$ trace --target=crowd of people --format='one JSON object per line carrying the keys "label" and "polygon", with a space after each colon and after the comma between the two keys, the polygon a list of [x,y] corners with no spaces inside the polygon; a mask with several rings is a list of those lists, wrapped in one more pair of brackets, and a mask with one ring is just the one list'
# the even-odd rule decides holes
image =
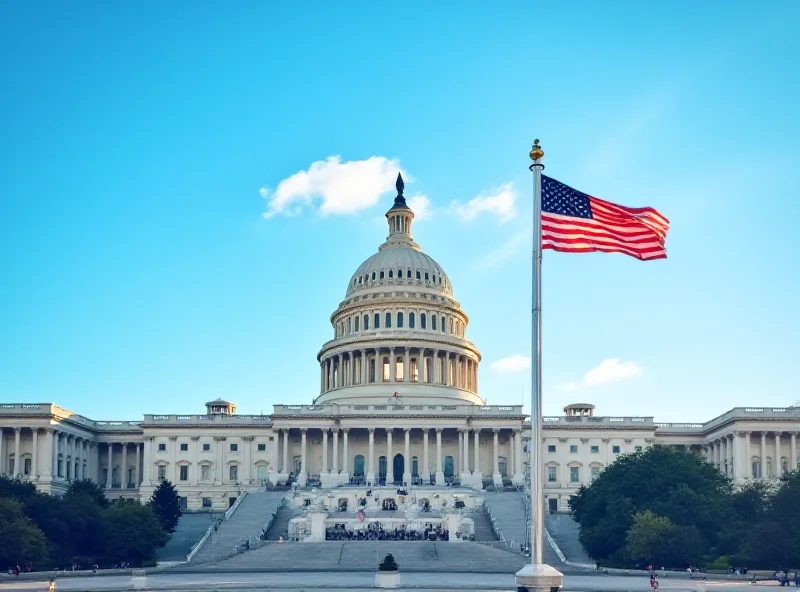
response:
{"label": "crowd of people", "polygon": [[450,536],[449,531],[440,525],[426,524],[424,530],[420,531],[411,529],[407,529],[405,525],[391,529],[386,529],[378,522],[368,524],[366,529],[348,530],[344,524],[339,524],[326,528],[326,540],[345,541],[448,541]]}

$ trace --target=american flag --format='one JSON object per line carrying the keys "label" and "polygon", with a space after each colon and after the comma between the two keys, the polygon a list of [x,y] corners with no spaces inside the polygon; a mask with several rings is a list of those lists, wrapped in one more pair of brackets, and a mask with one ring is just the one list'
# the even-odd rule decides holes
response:
{"label": "american flag", "polygon": [[652,208],[628,208],[587,195],[542,174],[542,248],[565,252],[619,252],[643,260],[666,258],[665,240],[669,225],[668,219]]}

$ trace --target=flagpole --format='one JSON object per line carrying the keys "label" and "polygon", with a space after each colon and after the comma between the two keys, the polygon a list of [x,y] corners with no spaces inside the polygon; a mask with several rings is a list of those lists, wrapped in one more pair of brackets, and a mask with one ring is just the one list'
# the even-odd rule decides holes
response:
{"label": "flagpole", "polygon": [[544,153],[537,138],[529,155],[533,163],[528,168],[534,175],[533,211],[532,288],[532,348],[531,371],[531,404],[530,421],[531,427],[529,472],[530,470],[531,534],[530,563],[516,573],[517,586],[531,591],[548,592],[560,589],[563,584],[563,575],[553,567],[543,563],[544,528],[543,523],[543,479],[541,462],[542,438],[542,363],[541,356],[542,350],[541,285],[542,243],[541,212],[541,172],[544,166],[541,162]]}

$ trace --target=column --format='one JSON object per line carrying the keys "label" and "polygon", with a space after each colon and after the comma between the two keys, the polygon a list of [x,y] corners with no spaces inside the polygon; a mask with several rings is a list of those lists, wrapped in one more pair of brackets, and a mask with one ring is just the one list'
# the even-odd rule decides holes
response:
{"label": "column", "polygon": [[403,382],[407,383],[410,382],[410,352],[408,347],[405,348],[403,367]]}
{"label": "column", "polygon": [[374,428],[368,428],[369,438],[369,442],[368,449],[369,453],[368,464],[368,472],[367,479],[370,483],[374,482],[375,477],[374,460]]}
{"label": "column", "polygon": [[762,479],[767,477],[767,471],[766,448],[766,438],[767,432],[761,432],[760,457],[761,477]]}
{"label": "column", "polygon": [[12,473],[12,478],[16,477],[21,474],[20,465],[20,434],[21,428],[15,426],[14,430],[15,444],[14,469]]}
{"label": "column", "polygon": [[435,482],[438,487],[444,485],[444,477],[442,457],[442,428],[436,428],[436,452],[437,456]]}
{"label": "column", "polygon": [[[127,454],[128,442],[122,442],[122,463],[120,485],[122,489],[127,489],[128,482],[127,473]],[[175,456],[173,452],[173,459]]]}
{"label": "column", "polygon": [[[389,348],[390,354],[389,358],[390,362],[390,382],[395,383],[396,381],[396,365],[395,348]],[[387,458],[387,475],[388,473],[388,469],[389,461]]]}
{"label": "column", "polygon": [[144,438],[143,453],[143,459],[142,482],[145,485],[150,485],[152,481],[152,436],[147,436]]}
{"label": "column", "polygon": [[301,462],[300,473],[303,474],[307,473],[307,434],[307,428],[301,428]]}
{"label": "column", "polygon": [[469,447],[470,429],[468,428],[464,430],[463,445],[463,469],[466,474],[471,474],[470,468]]}
{"label": "column", "polygon": [[284,428],[282,431],[283,440],[282,463],[281,472],[288,475],[290,471],[288,469],[289,464],[288,460],[288,456],[289,444],[288,446],[289,430]]}
{"label": "column", "polygon": [[111,489],[112,483],[113,459],[113,443],[109,442],[107,445],[108,455],[107,468],[106,483],[105,485],[106,489]]}
{"label": "column", "polygon": [[338,463],[338,441],[339,429],[334,427],[333,432],[333,446],[332,469],[332,474],[339,474]]}
{"label": "column", "polygon": [[[366,349],[361,349],[361,379],[360,384],[367,384],[368,380],[368,367]],[[346,464],[345,467],[349,467]]]}
{"label": "column", "polygon": [[[45,450],[49,451],[48,458],[45,462],[42,472],[42,476],[48,481],[52,479],[54,472],[53,462],[54,456],[53,450],[54,446],[54,429],[47,427],[49,428],[45,428]],[[2,474],[4,467],[0,470],[0,474]],[[3,462],[5,462],[5,458],[3,458]]]}
{"label": "column", "polygon": [[780,447],[781,433],[776,431],[774,436],[775,444],[775,458],[773,463],[774,471],[774,476],[779,478],[782,474],[782,468]]}
{"label": "column", "polygon": [[336,373],[335,371],[336,386],[341,387],[345,386],[344,382],[345,374],[343,366],[343,354],[340,353],[336,355],[338,366]]}
{"label": "column", "polygon": [[430,483],[429,458],[429,428],[423,428],[423,455],[421,468],[420,472],[421,472],[420,478],[422,479],[422,483],[426,485]]}
{"label": "column", "polygon": [[463,470],[463,432],[462,428],[457,430],[458,437],[457,452],[454,458],[454,469],[455,473],[460,474]]}
{"label": "column", "polygon": [[[433,373],[432,384],[440,384],[439,352],[439,349],[434,349],[432,357],[432,367]],[[437,473],[441,467],[440,464],[437,468]]]}
{"label": "column", "polygon": [[[523,472],[523,461],[522,438],[520,430],[514,430],[513,432],[515,447],[515,475],[521,476]],[[541,442],[533,443],[532,441],[529,445],[535,445],[541,447]]]}
{"label": "column", "polygon": [[324,428],[322,431],[323,440],[322,438],[322,469],[321,473],[328,473],[328,429]]}
{"label": "column", "polygon": [[[141,483],[141,473],[140,469],[141,465],[141,461],[142,443],[136,443],[136,467],[134,473],[134,482],[138,487]],[[197,475],[195,475],[195,484],[197,481]],[[194,441],[197,443],[197,440]],[[197,453],[197,450],[194,451]]]}
{"label": "column", "polygon": [[[412,475],[411,477],[412,463],[410,451],[410,429],[405,427],[404,432],[405,445],[404,448],[404,472],[402,477],[404,485],[411,483]],[[406,353],[406,359],[408,359],[408,353]]]}
{"label": "column", "polygon": [[790,461],[790,471],[794,471],[798,469],[797,448],[797,432],[791,432],[791,438]]}
{"label": "column", "polygon": [[[388,485],[394,482],[393,468],[392,447],[392,432],[393,428],[386,428],[387,447],[387,451],[386,456],[387,456],[386,467],[386,484]],[[391,365],[394,367],[394,364]]]}
{"label": "column", "polygon": [[752,467],[751,438],[751,431],[744,431],[745,445],[745,464],[744,462],[745,469],[744,478],[752,478]]}
{"label": "column", "polygon": [[224,454],[225,436],[215,436],[215,465],[216,463],[215,472],[215,484],[225,483],[226,482],[224,467]]}
{"label": "column", "polygon": [[37,481],[39,474],[37,461],[38,459],[38,428],[34,427],[32,430],[32,455],[31,478]]}
{"label": "column", "polygon": [[499,442],[499,429],[495,428],[493,430],[493,475],[496,476],[500,475],[499,468],[499,454],[498,450]]}
{"label": "column", "polygon": [[343,436],[343,444],[342,465],[342,469],[345,474],[349,476],[350,474],[349,470],[350,466],[349,453],[349,443],[348,439],[349,435],[349,428],[342,428]]}
{"label": "column", "polygon": [[481,428],[474,428],[474,451],[473,470],[475,474],[480,473],[480,464],[479,459],[480,451],[479,446],[480,434]]}

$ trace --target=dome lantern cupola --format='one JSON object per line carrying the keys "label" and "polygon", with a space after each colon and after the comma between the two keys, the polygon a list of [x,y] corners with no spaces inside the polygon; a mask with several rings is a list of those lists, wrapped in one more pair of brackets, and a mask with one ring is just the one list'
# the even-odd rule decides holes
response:
{"label": "dome lantern cupola", "polygon": [[403,194],[404,190],[404,182],[401,173],[397,173],[396,188],[398,193],[394,200],[392,208],[385,214],[389,225],[389,235],[386,241],[381,247],[381,249],[392,247],[401,246],[410,247],[420,251],[420,247],[413,240],[411,233],[411,227],[414,214],[410,207],[407,204]]}

